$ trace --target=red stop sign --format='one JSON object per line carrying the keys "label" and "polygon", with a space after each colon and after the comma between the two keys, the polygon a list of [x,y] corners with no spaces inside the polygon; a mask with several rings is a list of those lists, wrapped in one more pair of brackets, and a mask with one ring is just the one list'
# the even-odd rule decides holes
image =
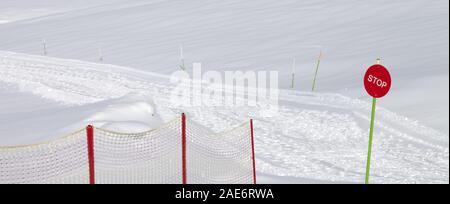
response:
{"label": "red stop sign", "polygon": [[368,94],[375,98],[380,98],[384,96],[389,92],[391,85],[391,77],[389,72],[384,66],[377,64],[370,67],[369,67],[365,74],[364,79],[364,85],[366,90]]}

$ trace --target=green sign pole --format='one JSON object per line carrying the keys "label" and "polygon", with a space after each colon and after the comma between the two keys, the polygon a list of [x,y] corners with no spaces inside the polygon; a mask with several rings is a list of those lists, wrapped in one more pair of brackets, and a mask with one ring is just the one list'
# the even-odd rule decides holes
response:
{"label": "green sign pole", "polygon": [[372,144],[374,131],[375,115],[377,99],[385,96],[389,92],[391,85],[391,77],[389,71],[385,67],[381,65],[380,58],[378,58],[376,64],[368,68],[364,77],[364,86],[367,92],[372,98],[372,103],[371,116],[369,137],[368,146],[368,150],[366,168],[365,180],[365,184],[369,184],[370,169],[371,161],[371,157],[373,142]]}
{"label": "green sign pole", "polygon": [[373,133],[374,127],[375,113],[376,107],[376,103],[377,99],[374,97],[373,96],[372,105],[371,119],[370,126],[369,141],[367,158],[366,171],[365,180],[365,184],[369,184],[370,168],[370,164],[372,147]]}

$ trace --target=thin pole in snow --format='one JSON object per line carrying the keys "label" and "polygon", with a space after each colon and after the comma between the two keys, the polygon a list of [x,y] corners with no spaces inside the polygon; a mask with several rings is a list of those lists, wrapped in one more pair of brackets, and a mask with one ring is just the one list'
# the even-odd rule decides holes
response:
{"label": "thin pole in snow", "polygon": [[43,39],[43,55],[46,56],[47,54],[47,50],[46,41],[47,40]]}
{"label": "thin pole in snow", "polygon": [[103,60],[103,53],[101,48],[98,49],[99,61],[102,62]]}
{"label": "thin pole in snow", "polygon": [[295,74],[296,60],[297,59],[293,58],[292,70],[291,75],[292,75],[291,84],[291,88],[294,89]]}
{"label": "thin pole in snow", "polygon": [[316,90],[315,89],[316,80],[318,73],[319,68],[322,56],[322,51],[321,51],[318,58],[316,66],[316,69],[313,81],[312,87],[312,91]]}
{"label": "thin pole in snow", "polygon": [[185,70],[185,63],[183,51],[183,47],[184,46],[180,45],[180,59],[181,63],[180,68],[183,70]]}

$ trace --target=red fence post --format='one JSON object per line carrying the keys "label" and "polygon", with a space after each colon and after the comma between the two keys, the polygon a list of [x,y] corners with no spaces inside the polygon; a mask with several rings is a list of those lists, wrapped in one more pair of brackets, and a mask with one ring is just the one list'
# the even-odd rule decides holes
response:
{"label": "red fence post", "polygon": [[94,129],[92,125],[88,125],[86,128],[87,136],[88,157],[89,167],[89,184],[95,184],[95,176],[94,157]]}
{"label": "red fence post", "polygon": [[186,165],[186,118],[185,113],[182,113],[181,119],[182,121],[181,125],[182,141],[182,184],[187,184],[187,180]]}
{"label": "red fence post", "polygon": [[256,184],[256,164],[255,159],[254,142],[254,136],[253,123],[253,119],[250,119],[251,138],[252,152],[253,171],[253,183]]}

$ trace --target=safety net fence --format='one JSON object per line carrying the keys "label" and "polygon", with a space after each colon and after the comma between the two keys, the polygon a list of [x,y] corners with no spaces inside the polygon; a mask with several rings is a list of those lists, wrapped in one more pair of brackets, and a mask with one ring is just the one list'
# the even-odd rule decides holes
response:
{"label": "safety net fence", "polygon": [[176,184],[237,183],[243,184],[256,183],[256,176],[254,155],[253,124],[251,120],[232,130],[220,133],[214,133],[190,120],[186,120],[184,113],[182,116],[171,121],[154,130],[140,133],[120,133],[91,126],[59,139],[43,143],[31,145],[0,147],[0,183],[53,183],[90,184],[150,183]]}

